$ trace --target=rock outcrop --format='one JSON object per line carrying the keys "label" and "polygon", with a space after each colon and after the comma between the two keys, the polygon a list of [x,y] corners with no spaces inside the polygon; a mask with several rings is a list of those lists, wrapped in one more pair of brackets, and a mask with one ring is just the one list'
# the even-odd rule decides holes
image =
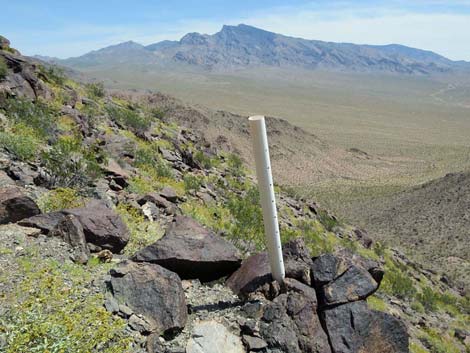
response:
{"label": "rock outcrop", "polygon": [[125,261],[110,271],[111,278],[108,283],[108,287],[117,303],[117,308],[129,317],[136,316],[133,320],[134,325],[138,325],[140,331],[144,333],[156,332],[162,334],[171,336],[180,330],[185,326],[187,318],[187,311],[186,302],[180,278],[174,273],[156,264],[144,263],[137,263],[130,261]]}
{"label": "rock outcrop", "polygon": [[405,326],[397,319],[387,314],[370,310],[364,300],[376,291],[383,276],[383,270],[379,263],[359,257],[346,251],[340,251],[336,254],[326,254],[312,259],[300,238],[285,244],[283,251],[286,268],[286,279],[284,284],[280,286],[271,277],[266,253],[255,254],[245,260],[239,269],[227,281],[227,285],[243,298],[254,298],[262,296],[271,301],[261,310],[260,333],[270,349],[278,349],[283,352],[350,353],[376,352],[395,353],[408,353],[408,334]]}
{"label": "rock outcrop", "polygon": [[132,257],[132,261],[154,263],[166,268],[176,273],[183,279],[192,279],[196,278],[202,281],[211,281],[231,274],[239,267],[241,260],[238,250],[230,243],[222,238],[217,236],[203,227],[194,220],[187,217],[177,216],[175,221],[167,230],[163,238],[151,245],[141,250]]}
{"label": "rock outcrop", "polygon": [[34,216],[40,213],[40,211],[36,203],[29,197],[22,192],[19,188],[13,187],[0,188],[0,224],[15,223],[25,218]]}
{"label": "rock outcrop", "polygon": [[75,216],[71,215],[66,215],[53,229],[50,235],[60,237],[66,242],[71,245],[74,252],[72,259],[76,262],[84,264],[87,263],[90,253],[89,249],[87,245],[86,239],[83,228],[81,224]]}
{"label": "rock outcrop", "polygon": [[83,228],[87,242],[104,249],[110,250],[114,253],[119,253],[129,241],[129,230],[120,217],[116,212],[109,208],[101,201],[94,200],[88,203],[85,207],[65,210],[61,212],[67,215],[72,215],[77,217]]}

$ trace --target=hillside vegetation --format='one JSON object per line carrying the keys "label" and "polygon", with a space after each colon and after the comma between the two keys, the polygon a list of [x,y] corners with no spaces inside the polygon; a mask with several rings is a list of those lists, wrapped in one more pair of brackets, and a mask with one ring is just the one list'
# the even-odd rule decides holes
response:
{"label": "hillside vegetation", "polygon": [[[192,108],[161,95],[134,95],[130,93],[107,92],[99,83],[83,85],[73,81],[56,68],[31,62],[3,43],[0,52],[0,71],[3,64],[3,73],[0,77],[0,151],[1,220],[0,237],[0,350],[8,353],[27,352],[73,353],[82,352],[157,352],[156,345],[163,342],[171,348],[187,339],[184,332],[156,336],[156,344],[140,319],[126,307],[113,308],[103,283],[126,275],[116,269],[117,263],[126,264],[129,258],[157,240],[180,215],[189,216],[221,239],[234,244],[245,257],[264,249],[263,224],[256,185],[250,169],[234,151],[249,140],[244,131],[242,140],[224,138],[225,125],[213,140],[217,125],[212,127],[198,108]],[[342,222],[311,200],[290,196],[289,191],[277,186],[282,242],[302,238],[314,259],[323,254],[356,254],[383,267],[385,271],[379,290],[368,298],[369,307],[388,313],[404,322],[411,337],[409,350],[414,353],[465,352],[469,350],[470,300],[444,282],[440,276],[409,260],[398,251],[370,241],[360,229]],[[211,304],[189,306],[189,321],[213,315],[233,318],[232,306],[223,306],[217,296]],[[272,119],[269,125],[274,142],[273,154],[295,155],[282,142],[276,143],[276,136],[295,131],[295,136],[310,139],[312,135],[293,129],[288,123]],[[187,300],[199,303],[206,290],[211,293],[222,287],[220,283],[205,285],[185,281]],[[88,243],[77,244],[63,236],[65,229],[86,232]],[[21,202],[22,207],[10,208],[8,201]],[[108,221],[111,232],[96,225]],[[61,222],[50,228],[54,217],[61,217]],[[203,122],[208,127],[205,135],[199,133]],[[22,211],[38,218],[25,218]],[[84,225],[75,225],[73,219],[79,219]],[[202,294],[194,294],[199,284]],[[191,130],[192,123],[200,127]],[[233,129],[244,129],[234,124]]]}

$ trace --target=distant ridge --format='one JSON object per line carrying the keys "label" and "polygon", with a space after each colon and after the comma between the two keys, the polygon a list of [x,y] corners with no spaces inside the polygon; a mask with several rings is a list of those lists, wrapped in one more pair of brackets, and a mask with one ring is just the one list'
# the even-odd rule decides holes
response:
{"label": "distant ridge", "polygon": [[377,72],[426,75],[470,68],[470,63],[453,61],[433,52],[396,44],[384,45],[364,45],[328,42],[290,37],[241,24],[236,26],[224,25],[220,31],[212,35],[196,33],[188,33],[178,41],[167,40],[145,46],[131,41],[111,46],[85,54],[79,57],[59,60],[61,64],[77,68],[124,65],[152,65],[167,66],[182,65],[201,68],[205,70],[220,71],[263,66],[272,67],[292,67],[296,68],[362,72]]}

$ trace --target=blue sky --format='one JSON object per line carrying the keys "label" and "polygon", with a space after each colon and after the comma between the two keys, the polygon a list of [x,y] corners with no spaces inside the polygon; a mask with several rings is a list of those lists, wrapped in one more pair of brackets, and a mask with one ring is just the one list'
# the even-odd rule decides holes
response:
{"label": "blue sky", "polygon": [[225,24],[248,24],[283,34],[306,38],[330,41],[375,44],[397,43],[434,51],[455,60],[470,60],[470,0],[409,0],[370,1],[366,0],[318,1],[239,0],[230,2],[217,0],[186,1],[180,0],[153,1],[87,0],[76,1],[56,0],[0,0],[1,18],[0,33],[12,41],[12,45],[27,55],[37,54],[61,57],[77,56],[105,46],[129,40],[149,44],[165,39],[178,39],[187,32],[215,33]]}

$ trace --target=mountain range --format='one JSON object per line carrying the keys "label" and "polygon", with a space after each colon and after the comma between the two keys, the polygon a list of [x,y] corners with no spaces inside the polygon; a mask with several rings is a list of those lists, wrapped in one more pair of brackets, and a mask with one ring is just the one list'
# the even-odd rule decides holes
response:
{"label": "mountain range", "polygon": [[462,61],[453,61],[433,52],[396,44],[384,45],[364,45],[328,42],[290,37],[241,24],[237,26],[224,26],[220,31],[212,35],[196,33],[188,33],[178,41],[167,40],[145,46],[132,41],[110,46],[76,57],[63,60],[47,58],[47,61],[53,61],[62,65],[79,69],[98,67],[113,67],[119,65],[134,65],[150,67],[168,67],[181,66],[219,72],[256,67],[273,67],[332,70],[336,71],[375,72],[424,75],[470,69],[470,64]]}

